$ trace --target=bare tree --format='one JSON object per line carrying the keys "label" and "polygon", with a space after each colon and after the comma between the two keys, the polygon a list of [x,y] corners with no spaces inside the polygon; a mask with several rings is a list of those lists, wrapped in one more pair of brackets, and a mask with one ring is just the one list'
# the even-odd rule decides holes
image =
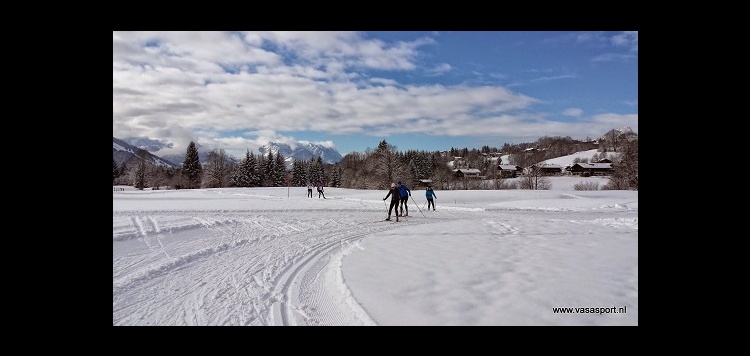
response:
{"label": "bare tree", "polygon": [[614,171],[607,184],[601,189],[612,190],[624,190],[629,189],[638,190],[638,140],[636,139],[626,143],[620,155],[615,158],[613,165]]}
{"label": "bare tree", "polygon": [[432,155],[432,174],[430,178],[433,182],[433,186],[437,189],[446,190],[451,185],[455,178],[452,171],[448,166],[446,162],[436,155]]}
{"label": "bare tree", "polygon": [[204,186],[210,188],[219,188],[228,186],[231,170],[227,160],[227,155],[223,149],[215,149],[208,153],[204,176]]}
{"label": "bare tree", "polygon": [[149,178],[149,185],[154,189],[158,189],[162,186],[168,185],[169,179],[169,172],[170,168],[163,166],[158,166],[152,164],[149,170],[148,176]]}
{"label": "bare tree", "polygon": [[365,153],[353,152],[346,155],[343,158],[339,163],[339,165],[341,172],[341,187],[356,189],[366,189],[367,185],[367,176],[370,172],[366,170],[366,162],[367,158],[371,153],[368,149]]}
{"label": "bare tree", "polygon": [[551,180],[547,177],[542,174],[541,168],[537,165],[532,165],[534,166],[529,167],[526,174],[519,179],[520,185],[522,189],[539,190],[547,190],[551,189]]}
{"label": "bare tree", "polygon": [[373,177],[376,183],[376,189],[385,189],[390,183],[395,181],[396,178],[404,175],[404,166],[401,161],[401,158],[397,151],[396,147],[389,144],[384,140],[382,140],[372,155],[371,165]]}

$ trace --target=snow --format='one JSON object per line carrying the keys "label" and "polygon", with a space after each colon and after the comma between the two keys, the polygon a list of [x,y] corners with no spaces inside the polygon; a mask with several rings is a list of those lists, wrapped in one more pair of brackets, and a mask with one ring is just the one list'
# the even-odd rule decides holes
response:
{"label": "snow", "polygon": [[[574,184],[592,180],[603,187],[606,177],[552,177],[552,190],[522,190],[436,191],[437,211],[426,211],[424,190],[412,189],[408,217],[386,222],[386,190],[324,189],[327,199],[307,198],[306,187],[155,190],[113,189],[113,325],[351,325],[638,325],[638,191],[574,191]],[[572,308],[569,313],[555,313],[553,308]]]}

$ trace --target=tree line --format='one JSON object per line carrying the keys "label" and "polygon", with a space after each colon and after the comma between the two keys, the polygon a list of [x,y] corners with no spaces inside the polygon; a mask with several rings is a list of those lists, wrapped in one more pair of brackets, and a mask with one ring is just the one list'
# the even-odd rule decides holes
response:
{"label": "tree line", "polygon": [[271,151],[266,155],[252,153],[248,150],[244,158],[239,161],[228,156],[224,150],[216,149],[209,152],[206,163],[201,164],[195,143],[190,141],[181,167],[177,168],[153,165],[147,158],[149,153],[139,148],[133,159],[118,166],[113,158],[113,184],[132,185],[137,189],[151,188],[156,189],[165,186],[176,189],[212,188],[231,187],[281,187],[290,184],[297,186],[327,181],[330,185],[339,183],[334,169],[329,176],[324,176],[324,165],[320,156],[304,161],[294,161],[291,172],[286,167],[286,159],[280,151],[275,154]]}
{"label": "tree line", "polygon": [[[550,184],[535,166],[539,162],[550,159],[592,149],[598,146],[599,153],[590,158],[593,162],[612,156],[614,172],[604,189],[638,189],[638,146],[637,135],[620,134],[614,129],[603,136],[597,145],[590,140],[580,141],[565,137],[542,137],[536,143],[506,144],[501,148],[484,146],[480,149],[452,148],[447,151],[399,150],[385,140],[380,141],[376,148],[367,148],[364,153],[357,152],[349,153],[337,164],[324,164],[321,157],[312,157],[308,160],[294,160],[289,170],[286,166],[286,160],[280,152],[255,155],[248,150],[244,158],[239,161],[226,155],[224,150],[216,149],[210,152],[205,166],[201,164],[195,143],[190,141],[182,166],[177,169],[153,165],[146,158],[148,152],[140,150],[136,153],[135,158],[118,166],[113,158],[113,184],[132,185],[137,189],[167,187],[179,189],[234,187],[270,187],[315,185],[319,182],[325,186],[358,189],[387,189],[391,182],[401,181],[411,186],[424,182],[440,190],[461,189],[549,189]],[[498,164],[508,164],[530,169],[519,180],[507,181],[497,175]],[[478,180],[463,179],[454,175],[453,168],[474,168],[479,169],[485,179]],[[492,153],[509,154],[507,162],[489,159]],[[586,162],[588,158],[576,158],[577,162]],[[608,156],[607,152],[620,154]],[[454,167],[448,165],[453,160]]]}

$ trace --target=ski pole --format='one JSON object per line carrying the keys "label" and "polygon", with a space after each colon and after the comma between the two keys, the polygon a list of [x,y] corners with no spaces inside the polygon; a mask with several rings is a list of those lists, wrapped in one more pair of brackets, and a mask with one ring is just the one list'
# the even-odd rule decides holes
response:
{"label": "ski pole", "polygon": [[422,211],[419,207],[417,203],[416,202],[412,196],[412,201],[413,201],[417,208],[424,217],[426,217]]}

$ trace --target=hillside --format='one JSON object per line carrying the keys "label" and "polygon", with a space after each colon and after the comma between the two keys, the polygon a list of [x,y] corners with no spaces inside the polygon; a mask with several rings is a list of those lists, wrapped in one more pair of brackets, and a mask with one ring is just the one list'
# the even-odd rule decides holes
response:
{"label": "hillside", "polygon": [[156,166],[171,167],[175,167],[176,164],[140,148],[132,145],[122,140],[113,137],[113,159],[118,166],[123,164],[123,162],[128,162],[137,158],[135,157],[139,150],[142,150],[142,153],[150,163]]}
{"label": "hillside", "polygon": [[[598,155],[600,154],[596,148],[591,150],[577,152],[573,154],[565,156],[555,158],[543,161],[542,163],[551,164],[557,164],[563,167],[574,164],[572,163],[576,158],[583,159],[587,159],[591,162],[591,159],[595,154]],[[617,155],[619,153],[608,152],[607,155],[609,157]]]}

